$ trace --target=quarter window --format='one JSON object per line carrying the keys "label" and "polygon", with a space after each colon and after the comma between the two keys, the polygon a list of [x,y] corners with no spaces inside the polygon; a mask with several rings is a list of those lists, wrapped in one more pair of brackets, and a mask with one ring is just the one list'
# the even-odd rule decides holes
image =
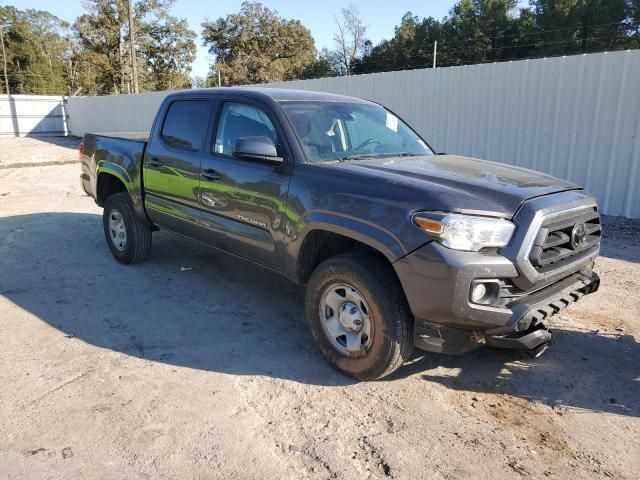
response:
{"label": "quarter window", "polygon": [[166,115],[161,134],[164,141],[173,147],[193,151],[199,151],[204,141],[208,125],[210,110],[208,101],[176,101],[171,104]]}
{"label": "quarter window", "polygon": [[228,102],[223,105],[218,126],[214,148],[215,153],[226,155],[232,155],[237,140],[241,138],[252,137],[261,137],[266,138],[277,145],[276,137],[277,138],[275,127],[265,112],[259,108],[251,105],[240,103]]}

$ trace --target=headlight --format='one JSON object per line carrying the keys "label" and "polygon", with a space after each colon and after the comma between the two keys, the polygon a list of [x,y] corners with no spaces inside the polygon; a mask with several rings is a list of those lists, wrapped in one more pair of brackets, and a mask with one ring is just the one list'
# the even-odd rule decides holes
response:
{"label": "headlight", "polygon": [[414,224],[435,238],[448,248],[467,251],[478,251],[483,248],[490,247],[503,247],[508,244],[514,231],[515,227],[513,223],[503,219],[447,213],[422,212],[414,215],[412,219]]}

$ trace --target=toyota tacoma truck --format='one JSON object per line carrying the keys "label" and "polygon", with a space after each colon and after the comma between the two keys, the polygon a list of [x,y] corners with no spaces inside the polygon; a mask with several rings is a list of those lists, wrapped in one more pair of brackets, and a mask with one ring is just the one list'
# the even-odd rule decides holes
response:
{"label": "toyota tacoma truck", "polygon": [[321,353],[337,369],[359,380],[379,379],[399,368],[415,348],[431,352],[458,354],[483,346],[518,349],[537,357],[548,346],[552,336],[544,321],[598,287],[600,278],[592,269],[600,247],[601,227],[596,199],[577,185],[537,172],[504,164],[438,153],[398,115],[378,104],[356,98],[325,93],[265,88],[217,88],[168,94],[159,109],[149,134],[86,134],[81,149],[81,186],[104,209],[103,227],[109,250],[118,261],[128,265],[145,260],[150,254],[153,232],[164,228],[275,271],[306,287],[306,321]]}

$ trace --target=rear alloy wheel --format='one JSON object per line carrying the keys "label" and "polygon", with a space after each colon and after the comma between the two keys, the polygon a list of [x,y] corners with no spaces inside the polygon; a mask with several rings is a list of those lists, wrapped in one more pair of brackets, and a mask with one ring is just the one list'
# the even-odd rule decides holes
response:
{"label": "rear alloy wheel", "polygon": [[151,241],[152,237],[151,226],[138,218],[128,193],[117,193],[108,197],[105,202],[103,216],[103,227],[106,240],[112,255],[120,262],[126,264],[138,263],[144,261],[149,255],[151,248]]}
{"label": "rear alloy wheel", "polygon": [[120,212],[115,207],[109,213],[109,227],[108,229],[109,237],[113,245],[119,252],[123,252],[125,250],[127,237],[124,221]]}
{"label": "rear alloy wheel", "polygon": [[310,278],[306,293],[306,317],[312,334],[321,352],[330,364],[342,372],[359,380],[370,380],[382,378],[399,368],[410,356],[413,346],[413,320],[403,292],[392,267],[382,259],[374,255],[359,253],[350,253],[332,257],[319,265]]}

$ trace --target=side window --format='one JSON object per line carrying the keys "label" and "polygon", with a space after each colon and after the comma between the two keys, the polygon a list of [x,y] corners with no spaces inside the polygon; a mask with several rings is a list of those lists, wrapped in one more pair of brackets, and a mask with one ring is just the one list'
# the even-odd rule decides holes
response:
{"label": "side window", "polygon": [[210,105],[207,101],[193,100],[187,100],[183,101],[176,101],[171,104],[166,115],[161,133],[161,136],[166,143],[173,147],[186,150],[197,151],[201,148],[204,141],[209,121]]}
{"label": "side window", "polygon": [[246,104],[230,102],[226,102],[223,106],[219,120],[214,149],[215,153],[226,155],[231,155],[236,142],[239,138],[252,137],[268,137],[274,144],[278,144],[277,139],[276,131],[273,124],[264,111],[257,107]]}

